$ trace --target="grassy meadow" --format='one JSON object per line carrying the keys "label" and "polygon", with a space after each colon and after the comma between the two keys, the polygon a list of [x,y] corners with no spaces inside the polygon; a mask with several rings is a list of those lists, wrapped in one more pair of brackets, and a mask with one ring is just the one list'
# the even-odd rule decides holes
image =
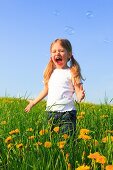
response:
{"label": "grassy meadow", "polygon": [[88,103],[75,104],[78,110],[77,115],[77,119],[76,136],[70,136],[67,134],[60,134],[60,127],[56,126],[51,132],[51,124],[48,124],[47,117],[45,110],[46,103],[47,102],[43,101],[36,105],[29,113],[25,113],[24,109],[27,104],[27,101],[20,98],[19,99],[13,98],[0,98],[0,170],[69,170],[73,169],[78,170],[113,170],[113,106],[106,104],[95,105]]}

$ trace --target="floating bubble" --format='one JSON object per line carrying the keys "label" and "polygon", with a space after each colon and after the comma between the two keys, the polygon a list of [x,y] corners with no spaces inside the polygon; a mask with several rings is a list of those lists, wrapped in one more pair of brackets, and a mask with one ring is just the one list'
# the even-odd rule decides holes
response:
{"label": "floating bubble", "polygon": [[65,26],[65,32],[70,35],[73,35],[75,32],[74,28],[69,26]]}
{"label": "floating bubble", "polygon": [[105,38],[104,41],[104,43],[110,43],[110,40],[107,38]]}
{"label": "floating bubble", "polygon": [[90,18],[94,17],[94,15],[92,11],[87,11],[86,13],[86,17],[90,19]]}
{"label": "floating bubble", "polygon": [[56,10],[52,13],[56,16],[59,16],[61,12],[58,10]]}

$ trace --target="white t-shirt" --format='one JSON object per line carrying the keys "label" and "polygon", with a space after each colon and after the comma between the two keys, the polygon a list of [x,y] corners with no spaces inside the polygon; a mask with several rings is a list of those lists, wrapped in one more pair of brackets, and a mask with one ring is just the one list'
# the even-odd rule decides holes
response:
{"label": "white t-shirt", "polygon": [[75,108],[74,101],[74,96],[73,98],[74,91],[74,87],[72,82],[70,69],[69,68],[67,69],[55,69],[52,74],[49,80],[48,85],[48,94],[47,105],[46,110],[49,111],[54,111],[63,112],[67,111],[76,110]]}

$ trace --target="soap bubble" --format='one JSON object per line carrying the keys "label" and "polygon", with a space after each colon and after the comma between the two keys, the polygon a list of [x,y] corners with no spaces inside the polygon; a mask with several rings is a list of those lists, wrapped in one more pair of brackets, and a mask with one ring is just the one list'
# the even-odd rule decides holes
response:
{"label": "soap bubble", "polygon": [[110,40],[107,38],[105,38],[104,41],[104,43],[110,43]]}
{"label": "soap bubble", "polygon": [[86,13],[86,17],[90,19],[90,18],[94,17],[94,15],[92,11],[87,11]]}
{"label": "soap bubble", "polygon": [[65,32],[70,35],[73,35],[75,32],[74,28],[69,26],[65,26]]}
{"label": "soap bubble", "polygon": [[59,10],[56,10],[52,13],[54,14],[52,15],[59,16],[61,12]]}

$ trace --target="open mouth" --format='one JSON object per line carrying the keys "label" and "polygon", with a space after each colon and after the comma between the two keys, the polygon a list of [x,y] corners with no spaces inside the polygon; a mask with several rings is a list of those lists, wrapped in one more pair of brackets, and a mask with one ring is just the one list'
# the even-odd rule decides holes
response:
{"label": "open mouth", "polygon": [[62,62],[62,58],[59,56],[58,55],[55,59],[56,62],[58,63]]}

